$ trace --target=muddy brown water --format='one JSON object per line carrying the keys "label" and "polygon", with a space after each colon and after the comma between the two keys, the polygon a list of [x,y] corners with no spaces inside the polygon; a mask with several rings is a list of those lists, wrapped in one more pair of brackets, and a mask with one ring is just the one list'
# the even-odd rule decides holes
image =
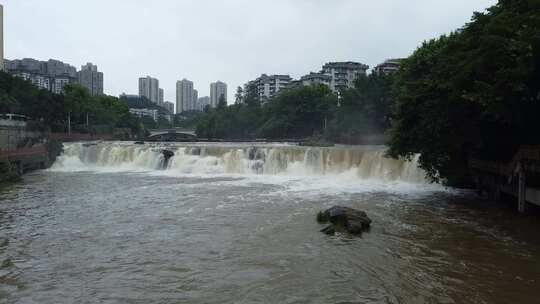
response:
{"label": "muddy brown water", "polygon": [[[23,183],[0,190],[0,303],[540,303],[540,225],[537,217],[519,216],[510,207],[478,199],[473,193],[455,191],[436,186],[392,180],[360,179],[345,176],[280,174],[274,175],[187,172],[171,172],[130,167],[90,166],[80,157],[81,163],[65,160],[61,166],[27,175]],[[326,236],[318,231],[323,227],[315,221],[316,212],[334,205],[343,205],[365,210],[373,220],[372,230],[358,238],[344,235]]]}

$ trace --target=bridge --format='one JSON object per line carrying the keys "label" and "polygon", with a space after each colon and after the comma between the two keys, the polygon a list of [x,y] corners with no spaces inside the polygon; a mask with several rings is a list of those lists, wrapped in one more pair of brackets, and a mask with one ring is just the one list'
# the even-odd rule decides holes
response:
{"label": "bridge", "polygon": [[183,134],[191,136],[196,136],[195,130],[193,129],[179,128],[174,128],[170,129],[153,129],[149,130],[151,135],[150,136],[160,135],[174,133],[179,134]]}
{"label": "bridge", "polygon": [[195,130],[191,129],[179,128],[174,128],[172,129],[154,129],[150,130],[150,136],[146,139],[149,141],[196,141],[197,137]]}

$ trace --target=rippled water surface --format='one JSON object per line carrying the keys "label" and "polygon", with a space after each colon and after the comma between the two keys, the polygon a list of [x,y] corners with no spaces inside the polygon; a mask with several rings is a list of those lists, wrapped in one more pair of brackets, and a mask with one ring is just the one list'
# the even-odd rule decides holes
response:
{"label": "rippled water surface", "polygon": [[[221,172],[209,174],[178,173],[156,170],[99,170],[82,167],[78,170],[55,168],[26,175],[23,183],[0,191],[0,303],[538,303],[540,298],[540,247],[538,218],[517,216],[511,209],[479,201],[471,194],[445,190],[441,187],[387,180],[361,179],[344,176],[278,174],[274,175],[236,174]],[[365,210],[374,221],[371,231],[356,239],[346,235],[326,236],[318,231],[323,227],[314,220],[319,210],[338,204]]]}

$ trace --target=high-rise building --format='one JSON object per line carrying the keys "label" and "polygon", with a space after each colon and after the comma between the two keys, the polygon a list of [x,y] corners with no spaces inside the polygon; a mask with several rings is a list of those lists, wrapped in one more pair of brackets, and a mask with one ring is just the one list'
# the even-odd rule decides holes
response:
{"label": "high-rise building", "polygon": [[399,71],[401,64],[401,62],[405,59],[389,59],[385,61],[386,62],[380,64],[375,67],[373,71],[374,73],[379,75],[384,74],[386,75]]}
{"label": "high-rise building", "polygon": [[301,84],[305,86],[320,85],[325,85],[329,87],[330,87],[331,82],[332,78],[331,76],[320,73],[311,73],[302,77],[301,78]]}
{"label": "high-rise building", "polygon": [[4,24],[3,11],[3,7],[4,6],[0,5],[0,70],[5,70],[4,63],[4,29],[3,22]]}
{"label": "high-rise building", "polygon": [[163,105],[164,101],[164,90],[161,88],[159,88],[159,98],[158,103],[159,105]]}
{"label": "high-rise building", "polygon": [[163,107],[171,114],[174,114],[174,103],[166,101],[163,103]]}
{"label": "high-rise building", "polygon": [[288,75],[270,75],[262,74],[260,77],[253,81],[248,82],[245,86],[245,91],[249,91],[250,87],[254,87],[256,91],[260,101],[263,102],[276,96],[282,90],[289,87],[293,79]]}
{"label": "high-rise building", "polygon": [[78,80],[80,84],[88,89],[92,96],[97,96],[104,94],[103,82],[104,83],[103,77],[103,73],[98,71],[98,67],[92,63],[88,63],[81,67],[81,71],[78,72]]}
{"label": "high-rise building", "polygon": [[177,81],[176,88],[176,112],[181,113],[187,111],[192,110],[193,100],[192,102],[193,96],[193,82],[186,79],[180,80],[182,81]]}
{"label": "high-rise building", "polygon": [[59,76],[76,80],[77,78],[77,72],[76,68],[59,60],[49,59],[46,63],[45,61],[46,69],[46,73],[50,76],[57,77]]}
{"label": "high-rise building", "polygon": [[211,105],[210,97],[209,96],[206,96],[198,98],[197,106],[197,110],[202,111],[204,111],[205,107]]}
{"label": "high-rise building", "polygon": [[25,58],[21,60],[5,60],[4,63],[5,71],[17,77],[22,78],[31,82],[38,87],[59,94],[63,92],[65,86],[68,84],[76,83],[78,80],[76,68],[70,65],[57,60],[40,61],[29,58]]}
{"label": "high-rise building", "polygon": [[361,75],[366,75],[366,72],[369,68],[369,66],[361,63],[353,62],[331,62],[324,65],[322,73],[327,75],[331,77],[330,87],[333,91],[337,93],[345,89],[354,87],[354,83],[357,78]]}
{"label": "high-rise building", "polygon": [[139,96],[143,96],[147,98],[152,102],[156,104],[160,103],[159,102],[159,80],[149,76],[145,77],[139,78]]}
{"label": "high-rise building", "polygon": [[192,98],[190,110],[198,110],[198,91],[195,89],[193,89],[193,93]]}
{"label": "high-rise building", "polygon": [[221,98],[224,98],[225,102],[227,102],[227,84],[223,82],[219,81],[210,84],[210,104],[213,108],[217,107],[219,102]]}
{"label": "high-rise building", "polygon": [[52,89],[52,80],[46,72],[46,67],[45,62],[41,62],[37,60],[33,59],[26,58],[21,60],[5,60],[4,65],[4,70],[12,75],[23,79],[30,82],[37,87],[41,89],[50,90]]}

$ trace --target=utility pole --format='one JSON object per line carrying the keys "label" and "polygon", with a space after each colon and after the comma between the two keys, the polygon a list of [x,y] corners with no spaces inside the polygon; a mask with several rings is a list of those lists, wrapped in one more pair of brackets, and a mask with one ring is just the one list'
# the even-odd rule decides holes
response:
{"label": "utility pole", "polygon": [[69,112],[68,115],[68,134],[71,135],[71,112]]}
{"label": "utility pole", "polygon": [[518,181],[518,211],[523,214],[526,210],[526,188],[527,190],[526,181],[526,174],[524,166],[522,162],[519,164]]}

